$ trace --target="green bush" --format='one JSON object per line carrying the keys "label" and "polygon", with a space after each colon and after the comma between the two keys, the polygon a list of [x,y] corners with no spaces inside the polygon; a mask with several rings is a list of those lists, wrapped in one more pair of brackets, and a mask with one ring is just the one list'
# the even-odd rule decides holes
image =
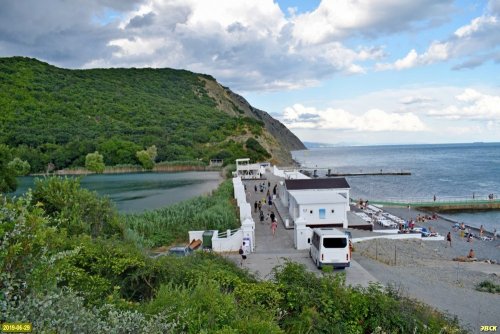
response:
{"label": "green bush", "polygon": [[476,286],[476,290],[485,292],[496,293],[500,293],[500,285],[498,285],[490,281],[486,280],[481,282]]}
{"label": "green bush", "polygon": [[90,153],[86,155],[85,162],[85,167],[90,171],[97,173],[101,173],[104,171],[105,167],[103,157],[98,151],[93,152],[95,153]]}
{"label": "green bush", "polygon": [[17,157],[8,163],[8,167],[14,172],[16,176],[23,176],[28,174],[31,168],[28,162],[21,159]]}
{"label": "green bush", "polygon": [[43,206],[46,213],[58,218],[56,222],[59,227],[63,227],[67,230],[69,235],[87,234],[96,237],[98,236],[107,237],[115,235],[121,235],[122,231],[116,210],[110,199],[105,197],[100,197],[94,192],[81,188],[79,178],[73,178],[49,177],[45,179],[36,179],[33,194],[33,203]]}

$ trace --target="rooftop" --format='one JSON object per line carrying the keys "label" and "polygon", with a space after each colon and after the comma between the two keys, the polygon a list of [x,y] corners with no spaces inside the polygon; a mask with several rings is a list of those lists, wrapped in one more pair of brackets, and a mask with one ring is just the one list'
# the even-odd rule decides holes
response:
{"label": "rooftop", "polygon": [[285,180],[285,185],[288,190],[296,190],[319,189],[345,189],[350,187],[345,178],[317,178],[315,179],[305,179],[289,180]]}
{"label": "rooftop", "polygon": [[312,191],[307,192],[301,191],[289,191],[290,195],[294,197],[298,205],[299,204],[327,204],[342,203],[346,203],[346,198],[334,191],[328,191],[324,192],[322,191],[320,196],[318,196],[318,192]]}

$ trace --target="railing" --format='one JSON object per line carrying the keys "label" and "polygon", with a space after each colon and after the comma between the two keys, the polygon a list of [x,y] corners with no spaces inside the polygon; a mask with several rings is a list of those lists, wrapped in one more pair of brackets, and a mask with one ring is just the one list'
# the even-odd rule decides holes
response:
{"label": "railing", "polygon": [[400,198],[389,198],[378,200],[370,200],[369,198],[369,203],[378,204],[376,203],[383,204],[408,205],[421,206],[437,206],[459,204],[481,204],[496,203],[500,203],[500,199],[495,195],[492,199],[488,196],[473,196],[475,197],[467,196],[469,197],[461,196],[450,196],[436,197],[435,200],[432,196],[430,197]]}
{"label": "railing", "polygon": [[[228,230],[224,232],[218,233],[217,238],[226,238],[233,235],[240,230],[241,230],[241,228],[237,228],[239,229]],[[229,230],[229,235],[228,233]]]}

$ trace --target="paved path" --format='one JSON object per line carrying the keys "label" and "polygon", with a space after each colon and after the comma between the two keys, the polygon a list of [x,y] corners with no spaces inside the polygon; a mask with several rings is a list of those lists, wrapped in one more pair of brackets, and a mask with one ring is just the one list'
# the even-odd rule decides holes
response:
{"label": "paved path", "polygon": [[[268,180],[244,180],[243,182],[246,186],[247,201],[252,206],[252,215],[255,222],[255,252],[249,255],[242,265],[261,279],[270,279],[272,276],[272,269],[277,266],[284,264],[287,260],[303,264],[307,270],[320,275],[321,271],[316,268],[309,256],[309,250],[304,250],[299,251],[294,248],[294,229],[285,229],[283,220],[280,215],[276,215],[278,222],[278,227],[275,235],[273,239],[270,219],[260,222],[258,210],[254,212],[254,202],[260,200],[267,195],[267,189],[269,188],[271,196],[273,187],[280,179],[272,175],[265,174]],[[344,270],[336,270],[335,272],[346,272],[346,283],[353,286],[358,285],[366,286],[371,282],[378,282],[378,280],[364,269],[355,261],[351,261],[351,267]],[[272,212],[277,213],[274,205],[270,208],[267,204],[262,207],[265,217]],[[228,257],[239,264],[240,260],[239,255],[228,255]],[[265,189],[260,193],[259,184],[265,184]],[[257,184],[257,193],[253,188]],[[281,212],[286,218],[286,213]],[[268,182],[272,185],[268,188]]]}

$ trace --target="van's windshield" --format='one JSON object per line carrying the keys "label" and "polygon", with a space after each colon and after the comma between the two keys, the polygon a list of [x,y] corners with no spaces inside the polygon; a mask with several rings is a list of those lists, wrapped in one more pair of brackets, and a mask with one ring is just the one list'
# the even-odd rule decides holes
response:
{"label": "van's windshield", "polygon": [[325,238],[327,237],[323,238],[323,247],[328,248],[345,248],[347,245],[347,238],[343,237],[338,238]]}

